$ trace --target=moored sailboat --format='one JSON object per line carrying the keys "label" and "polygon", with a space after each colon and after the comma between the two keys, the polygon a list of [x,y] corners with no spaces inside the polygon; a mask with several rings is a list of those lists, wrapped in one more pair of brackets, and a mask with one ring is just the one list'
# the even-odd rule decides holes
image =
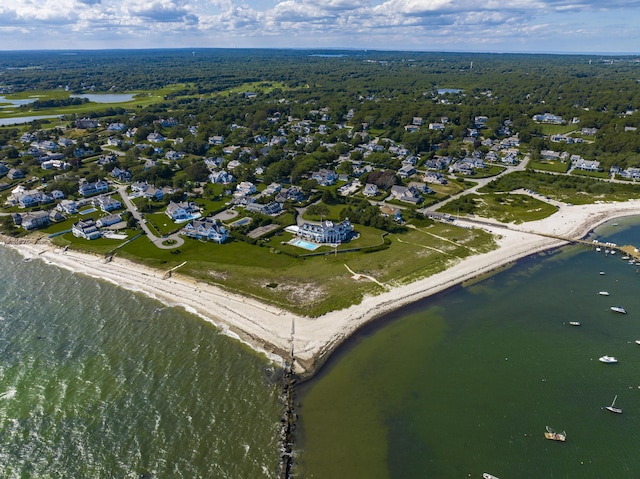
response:
{"label": "moored sailboat", "polygon": [[621,414],[622,413],[622,409],[615,407],[615,403],[617,399],[617,395],[616,395],[613,400],[613,401],[610,406],[606,406],[605,409],[609,410],[609,411],[617,414]]}

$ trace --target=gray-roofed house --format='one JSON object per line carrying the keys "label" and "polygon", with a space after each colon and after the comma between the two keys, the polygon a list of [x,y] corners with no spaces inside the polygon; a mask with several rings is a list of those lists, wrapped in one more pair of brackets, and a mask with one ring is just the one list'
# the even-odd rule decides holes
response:
{"label": "gray-roofed house", "polygon": [[119,223],[122,221],[121,216],[120,214],[112,214],[99,218],[96,222],[96,226],[101,227],[99,228],[106,227]]}
{"label": "gray-roofed house", "polygon": [[102,180],[98,180],[97,182],[89,182],[83,181],[79,186],[78,192],[83,196],[88,196],[100,193],[105,193],[108,189],[108,183]]}
{"label": "gray-roofed house", "polygon": [[21,226],[26,230],[30,230],[41,227],[50,225],[50,221],[49,212],[45,211],[33,211],[35,212],[28,213],[21,215]]}
{"label": "gray-roofed house", "polygon": [[274,201],[267,204],[251,203],[247,204],[246,209],[248,211],[260,213],[266,215],[276,216],[282,212],[282,207],[280,203]]}
{"label": "gray-roofed house", "polygon": [[177,203],[173,202],[170,202],[165,211],[165,214],[174,221],[185,220],[190,218],[192,213],[198,210],[197,206],[191,202],[181,202]]}
{"label": "gray-roofed house", "polygon": [[79,221],[73,224],[72,229],[72,234],[77,237],[86,239],[91,240],[99,238],[101,234],[94,220],[90,218],[83,220]]}
{"label": "gray-roofed house", "polygon": [[379,189],[377,185],[371,183],[367,183],[363,191],[363,195],[366,196],[370,197],[377,196],[379,193]]}
{"label": "gray-roofed house", "polygon": [[222,244],[228,237],[228,231],[219,220],[209,217],[206,218],[194,220],[188,224],[181,230],[181,234],[198,239],[205,239]]}
{"label": "gray-roofed house", "polygon": [[13,168],[9,170],[7,174],[7,178],[11,180],[21,179],[25,177],[25,173],[18,169]]}
{"label": "gray-roofed house", "polygon": [[414,204],[418,204],[422,202],[423,198],[419,191],[414,187],[408,187],[397,185],[391,186],[391,196],[395,199],[400,201]]}
{"label": "gray-roofed house", "polygon": [[110,212],[122,208],[121,202],[115,199],[110,196],[100,195],[92,199],[92,204],[97,207],[99,207],[104,212]]}
{"label": "gray-roofed house", "polygon": [[338,224],[331,221],[324,221],[319,224],[303,223],[297,230],[296,235],[304,239],[312,241],[316,243],[331,244],[339,243],[349,240],[354,227],[347,218]]}
{"label": "gray-roofed house", "polygon": [[320,171],[315,172],[311,175],[311,179],[317,180],[318,185],[323,186],[329,186],[335,184],[339,176],[333,170],[323,169],[318,170]]}

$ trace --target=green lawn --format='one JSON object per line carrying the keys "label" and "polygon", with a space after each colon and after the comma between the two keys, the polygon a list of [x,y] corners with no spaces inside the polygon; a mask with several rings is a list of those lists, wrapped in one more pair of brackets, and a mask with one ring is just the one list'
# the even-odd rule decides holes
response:
{"label": "green lawn", "polygon": [[550,160],[540,160],[538,161],[530,161],[527,166],[535,170],[547,171],[551,172],[560,173],[566,173],[570,164],[558,161]]}
{"label": "green lawn", "polygon": [[[466,229],[447,224],[424,222],[418,229],[408,229],[406,233],[388,235],[389,248],[371,253],[355,252],[312,257],[296,257],[292,255],[309,253],[304,249],[282,244],[291,238],[291,234],[283,233],[272,237],[259,246],[239,241],[232,241],[221,245],[189,239],[176,250],[161,250],[151,245],[146,237],[141,237],[118,250],[117,254],[165,271],[187,260],[180,272],[291,310],[297,313],[315,316],[359,302],[365,294],[381,293],[383,288],[370,281],[352,279],[346,265],[356,272],[369,275],[390,286],[411,282],[443,270],[458,258],[494,248],[493,238],[483,231]],[[357,248],[382,244],[382,230],[355,225],[360,238],[340,245],[340,249]],[[98,251],[103,245],[93,242],[91,248]],[[322,247],[332,253],[331,247]],[[110,245],[104,245],[103,249],[108,250]]]}
{"label": "green lawn", "polygon": [[509,194],[491,194],[479,195],[473,194],[449,202],[437,211],[452,214],[459,214],[457,212],[470,213],[487,218],[492,218],[505,223],[519,223],[538,220],[550,216],[557,211],[557,207],[527,195]]}

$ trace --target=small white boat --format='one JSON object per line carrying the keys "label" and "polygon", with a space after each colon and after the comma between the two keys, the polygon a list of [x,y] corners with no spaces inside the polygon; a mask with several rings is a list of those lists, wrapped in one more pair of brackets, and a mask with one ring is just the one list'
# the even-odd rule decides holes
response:
{"label": "small white boat", "polygon": [[483,473],[483,478],[486,479],[500,479],[495,476],[491,474],[487,473]]}
{"label": "small white boat", "polygon": [[610,253],[611,255],[615,255],[616,253],[616,251],[615,250],[611,250]]}
{"label": "small white boat", "polygon": [[621,414],[622,413],[622,409],[615,407],[615,403],[617,399],[617,395],[616,395],[611,405],[610,406],[606,406],[605,409],[609,410],[609,411],[617,414]]}
{"label": "small white boat", "polygon": [[601,248],[600,247],[596,247],[596,252],[600,252],[601,250]]}
{"label": "small white boat", "polygon": [[604,296],[609,296],[609,292],[605,291],[601,291],[597,294]]}
{"label": "small white boat", "polygon": [[624,256],[620,259],[624,260],[628,260],[631,258],[628,256]]}
{"label": "small white boat", "polygon": [[609,364],[613,364],[618,362],[617,358],[610,356],[606,355],[599,358],[600,363],[601,362]]}
{"label": "small white boat", "polygon": [[612,306],[610,309],[615,312],[622,313],[620,314],[625,314],[627,313],[625,309],[623,307],[619,306]]}
{"label": "small white boat", "polygon": [[635,340],[635,343],[639,345],[640,345],[640,340]]}
{"label": "small white boat", "polygon": [[569,325],[574,326],[581,326],[581,323],[577,321],[571,321],[570,320]]}
{"label": "small white boat", "polygon": [[599,274],[601,275],[605,275],[605,272],[601,271],[600,272]]}

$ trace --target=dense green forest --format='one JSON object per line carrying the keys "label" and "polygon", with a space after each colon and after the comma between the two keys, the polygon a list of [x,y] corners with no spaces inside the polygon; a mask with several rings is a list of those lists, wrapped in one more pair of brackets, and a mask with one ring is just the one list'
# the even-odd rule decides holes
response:
{"label": "dense green forest", "polygon": [[[169,133],[190,138],[180,148],[191,154],[205,154],[209,135],[226,135],[231,142],[244,143],[257,133],[275,135],[279,126],[267,120],[273,113],[305,119],[313,108],[327,110],[334,122],[342,121],[351,109],[348,123],[357,131],[366,128],[375,135],[403,144],[414,153],[433,156],[436,144],[440,154],[457,156],[469,146],[460,143],[477,115],[489,117],[482,134],[490,139],[500,138],[503,123],[510,120],[512,129],[531,149],[534,159],[540,151],[551,148],[599,160],[605,168],[615,165],[622,168],[640,165],[640,135],[625,131],[640,126],[640,115],[630,114],[640,108],[639,63],[635,57],[609,57],[573,55],[479,54],[355,51],[250,50],[199,49],[195,50],[130,50],[59,52],[0,52],[0,91],[14,93],[65,88],[69,93],[150,91],[178,84],[158,103],[137,112],[134,120],[126,112],[97,110],[87,116],[113,116],[113,120],[127,121],[127,126],[140,127],[139,138],[157,117],[171,115],[181,124]],[[579,118],[576,128],[597,128],[596,140],[577,144],[551,143],[545,126],[533,121],[531,116],[548,112],[570,121]],[[318,144],[305,146],[310,156],[296,159],[298,170],[301,159],[320,167],[336,159],[320,151]],[[427,124],[448,117],[445,130],[422,129],[411,133],[403,128],[418,116]],[[249,84],[261,94],[250,100],[232,89]],[[346,141],[346,131],[331,129],[327,143]],[[185,124],[199,124],[198,135],[194,138],[184,134]],[[383,155],[379,155],[376,167],[396,167]],[[278,165],[276,175],[287,169],[289,175],[296,166],[290,163]],[[265,161],[265,166],[284,159],[273,153]],[[230,131],[234,123],[247,129]],[[439,93],[438,89],[453,89],[459,92]],[[348,139],[352,146],[358,138]]]}

